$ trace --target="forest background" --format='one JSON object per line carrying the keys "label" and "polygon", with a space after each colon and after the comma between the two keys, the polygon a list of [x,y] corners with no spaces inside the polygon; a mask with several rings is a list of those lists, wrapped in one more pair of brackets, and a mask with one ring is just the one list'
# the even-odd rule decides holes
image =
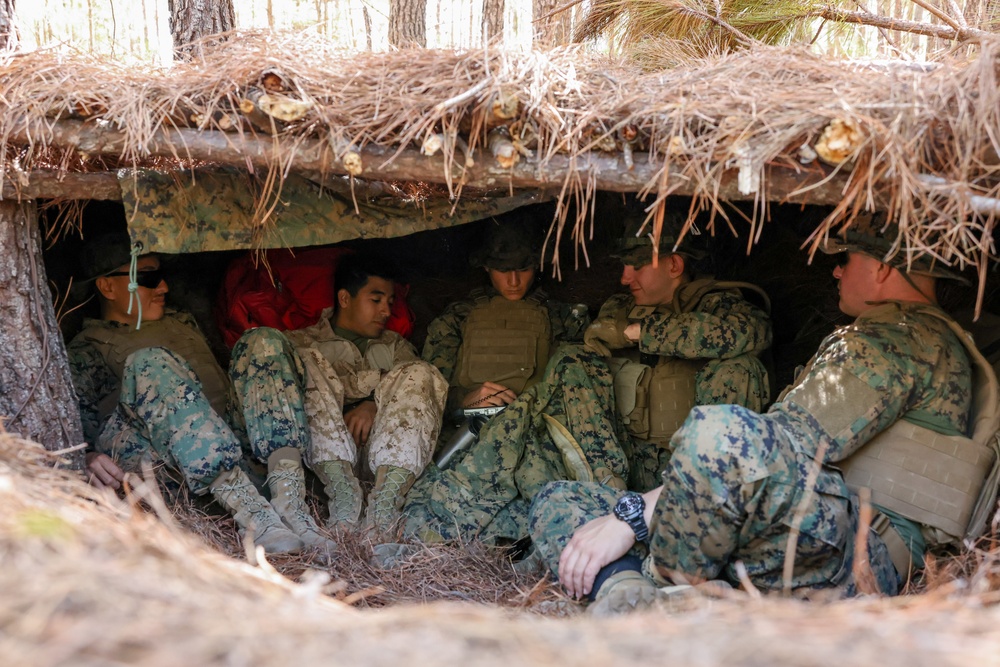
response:
{"label": "forest background", "polygon": [[730,47],[757,41],[773,44],[803,44],[816,53],[842,58],[893,58],[914,61],[932,60],[969,42],[969,33],[996,31],[1000,25],[1000,2],[993,0],[387,0],[0,0],[0,33],[4,33],[4,14],[15,17],[17,48],[74,50],[109,56],[121,61],[167,65],[175,58],[175,44],[186,20],[204,23],[187,31],[199,35],[226,30],[290,30],[318,34],[349,51],[377,51],[413,45],[445,49],[476,48],[491,44],[514,51],[584,42],[588,48],[615,54],[630,51],[653,35],[660,48],[664,42],[712,42],[712,48],[690,49],[686,44],[674,49],[696,56]]}

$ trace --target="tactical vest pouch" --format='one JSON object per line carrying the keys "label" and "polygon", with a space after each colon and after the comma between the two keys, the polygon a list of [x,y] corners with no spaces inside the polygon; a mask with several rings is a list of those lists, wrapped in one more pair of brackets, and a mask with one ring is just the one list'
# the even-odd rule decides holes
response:
{"label": "tactical vest pouch", "polygon": [[856,453],[837,464],[849,489],[856,494],[861,487],[871,488],[873,504],[886,508],[919,523],[938,528],[955,537],[964,536],[981,488],[994,463],[995,455],[991,447],[960,436],[946,436],[903,420],[899,421],[875,437]]}
{"label": "tactical vest pouch", "polygon": [[501,383],[518,393],[540,380],[548,360],[551,337],[551,325],[546,308],[529,300],[509,301],[500,295],[471,310],[463,329],[463,340],[456,377],[459,386],[470,388],[487,381]]}
{"label": "tactical vest pouch", "polygon": [[644,373],[649,370],[649,366],[627,359],[612,357],[608,364],[613,375],[613,381],[618,414],[624,417],[630,415],[637,406],[637,393]]}
{"label": "tactical vest pouch", "polygon": [[[695,380],[698,372],[704,365],[704,360],[666,359],[653,368],[632,362],[626,363],[615,377],[616,399],[628,431],[636,437],[665,447],[686,418],[695,403],[696,384]],[[632,410],[625,411],[629,404],[633,405]],[[618,396],[620,386],[624,395]],[[627,394],[630,386],[635,388]]]}
{"label": "tactical vest pouch", "polygon": [[862,486],[872,489],[872,503],[896,512],[909,519],[943,531],[957,540],[978,538],[982,534],[996,499],[1000,472],[996,438],[1000,422],[1000,386],[990,365],[957,323],[933,310],[925,312],[945,321],[965,347],[972,362],[973,378],[972,437],[946,436],[901,420],[875,437],[857,452],[834,466],[842,470],[847,487],[855,494]]}

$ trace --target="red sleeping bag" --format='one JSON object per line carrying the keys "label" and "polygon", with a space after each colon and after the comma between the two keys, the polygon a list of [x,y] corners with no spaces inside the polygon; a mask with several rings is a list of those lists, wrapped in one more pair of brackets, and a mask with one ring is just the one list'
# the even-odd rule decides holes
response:
{"label": "red sleeping bag", "polygon": [[[217,322],[225,343],[230,349],[245,331],[251,328],[265,326],[280,330],[299,329],[316,324],[323,309],[334,306],[336,293],[334,278],[338,259],[351,250],[344,248],[321,248],[293,252],[287,249],[266,250],[265,259],[256,259],[251,253],[231,261],[221,285],[216,311]],[[414,330],[414,314],[406,303],[407,285],[397,283],[394,305],[386,327],[408,338]]]}

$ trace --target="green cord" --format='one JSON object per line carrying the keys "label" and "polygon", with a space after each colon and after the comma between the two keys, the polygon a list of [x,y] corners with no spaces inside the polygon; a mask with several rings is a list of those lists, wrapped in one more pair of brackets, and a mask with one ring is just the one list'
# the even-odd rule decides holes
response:
{"label": "green cord", "polygon": [[136,293],[138,287],[137,278],[137,260],[143,248],[142,242],[135,242],[132,246],[130,253],[131,255],[129,273],[129,279],[128,290],[130,294],[129,304],[127,314],[132,315],[132,309],[133,301],[137,304],[138,314],[136,326],[136,330],[140,330],[142,318],[142,307],[141,300]]}

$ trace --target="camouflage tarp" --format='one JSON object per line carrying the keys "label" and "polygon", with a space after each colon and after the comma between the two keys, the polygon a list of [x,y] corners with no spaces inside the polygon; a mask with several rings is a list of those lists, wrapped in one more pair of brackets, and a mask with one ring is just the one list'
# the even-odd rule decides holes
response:
{"label": "camouflage tarp", "polygon": [[457,204],[443,199],[430,199],[414,204],[396,202],[391,205],[358,202],[359,216],[351,199],[299,176],[291,175],[271,193],[265,193],[261,179],[234,168],[195,172],[163,172],[148,170],[123,170],[118,173],[132,241],[142,242],[145,249],[165,253],[181,253],[220,250],[313,246],[358,238],[389,238],[471,222],[547,199],[545,195],[535,191],[507,197],[484,199],[462,198]]}

